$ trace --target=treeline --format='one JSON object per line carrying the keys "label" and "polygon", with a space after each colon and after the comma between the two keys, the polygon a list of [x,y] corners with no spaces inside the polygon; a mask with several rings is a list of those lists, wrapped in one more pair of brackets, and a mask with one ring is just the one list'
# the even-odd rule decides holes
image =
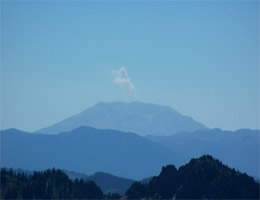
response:
{"label": "treeline", "polygon": [[145,184],[138,182],[133,183],[133,184],[126,193],[126,196],[130,199],[259,199],[259,193],[260,187],[259,183],[255,182],[253,178],[244,173],[241,173],[224,165],[219,161],[208,155],[200,157],[199,159],[193,159],[187,164],[177,169],[173,165],[169,165],[163,168],[159,176],[153,177],[149,183]]}
{"label": "treeline", "polygon": [[29,175],[24,172],[16,172],[11,169],[6,169],[4,168],[0,170],[1,182],[1,186],[0,195],[1,199],[102,199],[119,198],[119,195],[113,194],[104,195],[100,188],[92,181],[85,181],[82,179],[75,179],[74,181],[70,180],[64,172],[60,170],[52,169],[40,172],[35,172],[31,175]]}
{"label": "treeline", "polygon": [[81,179],[71,180],[63,171],[54,169],[34,173],[29,175],[24,172],[17,172],[10,169],[0,169],[1,185],[0,195],[1,199],[150,199],[237,199],[259,199],[259,193],[260,187],[259,183],[255,182],[253,178],[244,173],[241,173],[224,165],[219,161],[208,155],[196,159],[192,159],[188,164],[176,169],[174,165],[170,165],[163,167],[159,176],[154,176],[149,182],[145,184],[141,182],[134,182],[123,197],[117,194],[104,194],[101,190],[94,182]]}

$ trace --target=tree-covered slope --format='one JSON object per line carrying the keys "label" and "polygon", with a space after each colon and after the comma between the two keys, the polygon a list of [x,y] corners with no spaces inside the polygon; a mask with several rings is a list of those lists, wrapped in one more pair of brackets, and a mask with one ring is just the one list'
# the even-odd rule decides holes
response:
{"label": "tree-covered slope", "polygon": [[66,174],[60,170],[53,169],[40,172],[35,172],[29,176],[22,172],[17,173],[11,170],[7,170],[3,168],[0,170],[1,182],[1,186],[0,195],[1,199],[102,199],[104,196],[100,188],[92,181],[83,181],[83,179],[70,180]]}
{"label": "tree-covered slope", "polygon": [[148,184],[143,184],[136,181],[126,193],[129,199],[139,199],[143,198],[148,199],[170,199],[174,198],[179,199],[259,199],[259,183],[256,183],[253,178],[248,176],[228,167],[212,157],[207,155],[208,156],[203,156],[197,159],[193,159],[187,164],[181,167],[177,170],[173,165],[164,166],[159,176],[155,176]]}

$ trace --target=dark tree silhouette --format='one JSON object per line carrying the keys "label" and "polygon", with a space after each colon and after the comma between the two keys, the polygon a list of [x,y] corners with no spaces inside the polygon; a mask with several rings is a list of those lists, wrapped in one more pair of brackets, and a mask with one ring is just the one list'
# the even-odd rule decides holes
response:
{"label": "dark tree silhouette", "polygon": [[153,177],[148,184],[143,184],[139,182],[135,182],[126,193],[129,199],[173,199],[171,198],[180,199],[259,199],[259,183],[255,182],[253,178],[239,172],[224,165],[219,161],[208,155],[195,159],[193,159],[187,164],[181,167],[177,170],[173,165],[169,165],[163,168],[159,176]]}
{"label": "dark tree silhouette", "polygon": [[1,188],[0,195],[1,199],[64,199],[102,199],[104,196],[101,190],[94,182],[90,181],[85,182],[81,179],[79,180],[71,181],[63,171],[54,169],[41,172],[34,172],[33,175],[29,176],[22,172],[15,173],[11,168],[10,170],[4,169],[0,169],[1,183]]}

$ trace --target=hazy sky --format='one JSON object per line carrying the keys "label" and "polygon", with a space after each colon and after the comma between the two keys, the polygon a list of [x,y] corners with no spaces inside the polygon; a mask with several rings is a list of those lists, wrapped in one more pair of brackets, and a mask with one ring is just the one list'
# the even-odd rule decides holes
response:
{"label": "hazy sky", "polygon": [[224,129],[233,130],[241,128],[259,128],[260,99],[259,80],[259,1],[232,1],[163,1],[129,1],[125,2],[111,1],[1,1],[1,105],[0,109],[1,119],[1,130],[12,127],[28,131],[33,131],[50,125],[87,108],[101,101],[140,101],[168,105],[182,113],[190,116],[211,128],[218,127]]}

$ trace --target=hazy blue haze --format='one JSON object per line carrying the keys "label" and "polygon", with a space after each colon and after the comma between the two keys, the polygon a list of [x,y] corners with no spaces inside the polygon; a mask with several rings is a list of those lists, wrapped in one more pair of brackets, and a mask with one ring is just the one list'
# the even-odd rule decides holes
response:
{"label": "hazy blue haze", "polygon": [[[1,103],[0,107],[1,129],[13,127],[29,131],[33,131],[57,122],[67,117],[75,114],[100,101],[134,100],[169,105],[184,114],[190,116],[211,128],[217,127],[225,129],[252,128],[259,128],[259,1],[196,1],[132,2],[106,1],[108,2],[81,1],[1,1]],[[121,91],[113,82],[112,70],[117,70],[124,65],[137,91],[136,97],[132,97]]]}

